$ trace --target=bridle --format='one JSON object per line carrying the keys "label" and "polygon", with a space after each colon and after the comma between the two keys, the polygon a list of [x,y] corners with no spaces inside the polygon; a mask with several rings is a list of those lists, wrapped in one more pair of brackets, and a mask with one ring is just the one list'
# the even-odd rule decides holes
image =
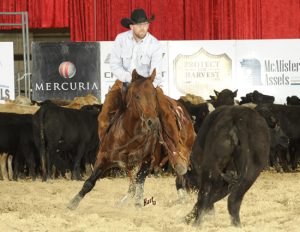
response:
{"label": "bridle", "polygon": [[[140,116],[140,122],[141,120],[140,126],[141,130],[137,133],[129,140],[123,145],[120,146],[116,148],[113,149],[116,150],[114,151],[123,149],[127,147],[131,144],[137,141],[142,138],[144,138],[144,142],[137,146],[135,150],[142,149],[140,148],[145,147],[141,150],[145,150],[145,148],[153,136],[157,136],[159,139],[159,133],[155,134],[156,133],[151,133],[156,130],[159,131],[161,126],[158,119],[158,124],[154,129],[149,126],[147,122],[147,118],[145,116],[143,108],[140,103],[136,100],[134,99],[133,95],[133,91],[129,88],[126,94],[127,94],[126,98],[126,110],[130,110],[128,109],[135,110]],[[155,104],[155,109],[157,113],[157,104]],[[124,128],[127,134],[130,135],[130,133]],[[154,100],[155,100],[156,102],[157,100],[156,95]],[[155,89],[154,91],[155,95],[157,94],[156,93]]]}

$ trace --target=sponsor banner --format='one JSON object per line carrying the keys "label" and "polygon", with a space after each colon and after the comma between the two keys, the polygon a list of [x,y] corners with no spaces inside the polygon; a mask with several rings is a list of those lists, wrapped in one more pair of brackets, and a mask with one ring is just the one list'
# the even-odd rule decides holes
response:
{"label": "sponsor banner", "polygon": [[[275,96],[275,103],[286,103],[286,96],[299,95],[300,81],[300,39],[289,39],[287,40],[229,40],[207,41],[160,41],[163,47],[163,89],[166,94],[175,99],[188,93],[201,96],[206,99],[210,99],[209,95],[214,95],[214,90],[220,91],[227,88],[233,91],[238,90],[237,99],[255,90],[266,94]],[[82,96],[91,93],[103,102],[108,91],[116,79],[112,74],[109,66],[110,58],[110,52],[113,41],[106,42],[82,43],[33,43],[32,49],[33,57],[32,86],[34,100],[59,99],[72,99],[77,96]],[[12,42],[10,47],[1,48],[0,59],[0,93],[1,101],[5,96],[14,99],[13,59]],[[3,76],[9,76],[10,83],[4,81]],[[5,71],[12,74],[1,74]]]}
{"label": "sponsor banner", "polygon": [[[116,80],[116,77],[114,77],[111,71],[110,66],[110,56],[111,48],[113,44],[113,41],[104,41],[100,43],[101,51],[101,101],[103,104],[105,97],[105,96]],[[168,47],[168,42],[166,41],[160,41],[163,51],[163,64],[162,71],[163,79],[164,79],[162,88],[166,95],[167,94],[168,94],[168,56],[168,51],[167,53]]]}
{"label": "sponsor banner", "polygon": [[163,80],[162,87],[163,90],[166,95],[169,95],[170,90],[169,89],[169,62],[168,53],[169,55],[168,46],[168,42],[166,41],[160,41],[162,48],[163,53],[162,66],[162,76]]}
{"label": "sponsor banner", "polygon": [[67,43],[33,43],[32,46],[33,62],[32,79],[33,99],[37,101],[43,101],[47,99],[60,99],[71,100],[77,97],[92,94],[100,99],[100,42],[69,42]]}
{"label": "sponsor banner", "polygon": [[15,100],[14,76],[14,65],[13,46],[13,42],[0,42],[0,102],[4,102],[5,99]]}
{"label": "sponsor banner", "polygon": [[275,103],[286,103],[286,96],[296,95],[299,96],[300,90],[300,39],[289,39],[287,40],[236,40],[237,68],[236,76],[238,77],[238,96],[245,96],[245,94],[257,90],[262,93],[269,95],[275,96]]}
{"label": "sponsor banner", "polygon": [[101,54],[100,63],[101,61],[101,75],[100,73],[101,81],[101,101],[103,104],[105,97],[105,96],[116,80],[116,79],[113,75],[110,68],[110,53],[113,42],[114,41],[103,41],[105,42],[100,42]]}
{"label": "sponsor banner", "polygon": [[169,96],[176,99],[183,95],[190,94],[198,95],[204,97],[205,99],[209,99],[209,95],[214,95],[213,90],[221,91],[222,89],[227,88],[234,91],[236,89],[234,77],[235,71],[235,41],[226,41],[169,41]]}

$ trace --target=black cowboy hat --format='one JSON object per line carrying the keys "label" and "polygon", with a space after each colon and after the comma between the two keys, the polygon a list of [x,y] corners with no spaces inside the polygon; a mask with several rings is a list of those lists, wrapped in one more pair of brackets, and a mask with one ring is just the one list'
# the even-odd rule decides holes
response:
{"label": "black cowboy hat", "polygon": [[152,22],[155,18],[155,16],[153,15],[148,19],[144,10],[142,9],[135,9],[131,14],[131,18],[123,18],[121,21],[121,25],[127,28],[130,28],[130,25],[133,24],[137,24],[147,22]]}

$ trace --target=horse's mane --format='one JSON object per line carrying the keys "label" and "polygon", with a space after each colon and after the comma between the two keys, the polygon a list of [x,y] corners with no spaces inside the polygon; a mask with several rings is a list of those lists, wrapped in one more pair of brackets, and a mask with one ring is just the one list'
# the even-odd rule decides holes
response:
{"label": "horse's mane", "polygon": [[[127,91],[122,93],[123,95],[122,107],[120,109],[115,115],[111,122],[110,126],[106,135],[105,136],[102,144],[101,149],[109,151],[111,156],[115,156],[122,160],[128,160],[124,163],[132,164],[136,161],[132,158],[142,159],[143,152],[153,153],[159,136],[160,126],[159,122],[155,118],[147,118],[147,114],[142,110],[151,107],[144,103],[144,107],[140,108],[139,102],[138,98],[134,98],[134,94],[140,87],[142,90],[140,94],[143,95],[145,90],[143,84],[147,79],[137,74],[132,80],[128,87]],[[135,115],[134,121],[130,118],[132,117],[131,110],[137,111],[134,113],[141,114],[140,116]],[[152,120],[154,126],[151,127],[148,123],[150,119]],[[126,159],[120,157],[127,157]],[[151,87],[155,91],[154,87]],[[131,112],[128,115],[127,112]],[[108,136],[107,139],[105,137]]]}

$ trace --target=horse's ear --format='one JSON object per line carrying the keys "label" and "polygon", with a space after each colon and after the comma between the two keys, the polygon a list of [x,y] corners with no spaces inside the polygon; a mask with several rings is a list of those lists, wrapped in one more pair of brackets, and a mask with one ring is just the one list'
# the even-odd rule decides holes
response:
{"label": "horse's ear", "polygon": [[135,68],[132,72],[132,81],[136,80],[138,77],[139,76]]}
{"label": "horse's ear", "polygon": [[214,90],[215,95],[218,97],[219,93],[218,91]]}
{"label": "horse's ear", "polygon": [[151,81],[152,83],[154,81],[156,74],[156,70],[155,68],[152,72],[152,73],[149,78]]}

